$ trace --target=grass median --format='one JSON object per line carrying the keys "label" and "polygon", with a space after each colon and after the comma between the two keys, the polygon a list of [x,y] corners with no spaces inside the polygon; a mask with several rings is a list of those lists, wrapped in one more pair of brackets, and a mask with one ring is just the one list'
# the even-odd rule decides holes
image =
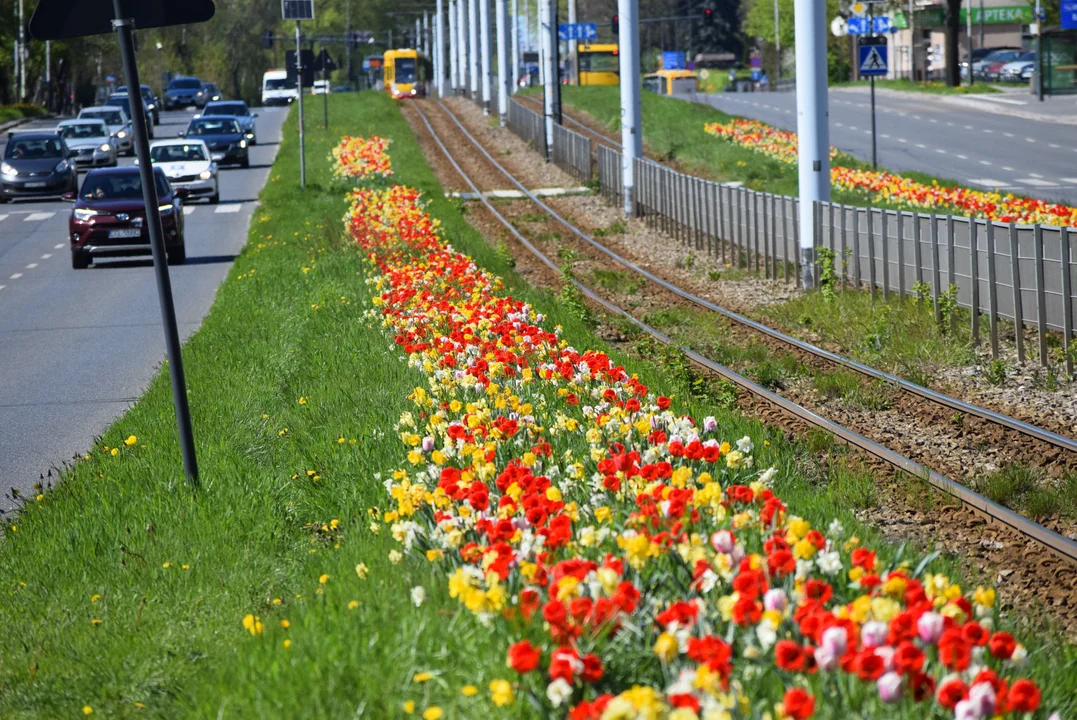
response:
{"label": "grass median", "polygon": [[[342,135],[375,133],[391,138],[396,181],[422,189],[454,245],[506,279],[507,291],[540,307],[575,346],[605,349],[570,305],[530,286],[514,273],[505,254],[489,247],[442,192],[398,110],[383,94],[332,95],[328,131],[309,118],[307,190],[299,191],[294,114],[252,222],[248,245],[238,258],[203,325],[186,346],[185,357],[202,477],[202,489],[192,493],[182,479],[167,374],[159,374],[144,395],[59,482],[6,520],[0,552],[0,716],[16,718],[97,715],[127,717],[395,717],[411,700],[421,708],[435,698],[450,717],[477,717],[495,711],[484,691],[491,679],[507,676],[503,644],[449,598],[443,575],[423,557],[390,555],[397,546],[372,509],[385,506],[383,479],[402,455],[393,427],[422,374],[407,368],[380,329],[362,319],[369,296],[356,252],[341,239],[345,189],[329,180],[328,150]],[[720,413],[723,437],[768,439],[757,461],[779,467],[779,491],[796,511],[821,526],[836,518],[889,559],[902,552],[856,521],[847,503],[846,474],[808,480],[802,472],[808,451],[748,418]],[[1070,647],[1054,643],[1035,647],[1031,667],[1052,707],[1062,708],[1074,654]],[[692,379],[614,352],[615,360],[643,373],[656,390],[675,395],[693,415],[715,413],[691,393]],[[934,570],[961,576],[956,563],[940,558]],[[424,586],[427,598],[418,608],[411,600],[414,587]],[[521,700],[511,714],[530,717],[535,712]],[[465,684],[481,688],[476,698],[459,692]]]}

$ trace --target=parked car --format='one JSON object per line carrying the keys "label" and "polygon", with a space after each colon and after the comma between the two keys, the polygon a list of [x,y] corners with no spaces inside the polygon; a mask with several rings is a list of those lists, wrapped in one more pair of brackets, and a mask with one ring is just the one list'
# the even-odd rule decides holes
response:
{"label": "parked car", "polygon": [[1005,64],[998,70],[998,80],[1008,82],[1016,82],[1020,80],[1020,73],[1022,68],[1029,63],[1035,63],[1036,55],[1035,51],[1030,51],[1021,54],[1016,60]]}
{"label": "parked car", "polygon": [[211,159],[219,163],[237,163],[244,168],[249,167],[248,143],[244,133],[236,119],[229,116],[202,116],[191,120],[186,132],[181,132],[180,136],[204,141],[211,153]]}
{"label": "parked car", "polygon": [[[141,85],[141,93],[147,109],[152,112],[154,125],[160,125],[160,100],[155,94],[150,86],[146,85]],[[116,89],[116,93],[126,93],[127,89],[125,85]]]}
{"label": "parked car", "polygon": [[205,82],[195,96],[195,103],[197,107],[203,108],[208,102],[221,100],[222,96],[215,83],[209,82]]}
{"label": "parked car", "polygon": [[[972,50],[971,61],[974,64],[982,60],[991,53],[999,49],[1000,48],[979,48]],[[968,54],[961,60],[961,76],[967,78],[970,58]]]}
{"label": "parked car", "polygon": [[[151,254],[139,168],[129,167],[94,169],[88,173],[77,193],[68,193],[65,197],[75,203],[69,218],[69,237],[73,269],[84,269],[98,257],[132,256]],[[162,169],[153,168],[168,264],[181,264],[185,263],[184,223],[181,202],[170,186]]]}
{"label": "parked car", "polygon": [[1018,74],[1020,81],[1025,82],[1030,82],[1033,74],[1034,74],[1036,65],[1035,62],[1030,62],[1022,65],[1022,66]]}
{"label": "parked car", "polygon": [[[130,108],[131,97],[127,94],[115,93],[105,101],[105,107],[117,107],[124,111],[127,117],[133,119],[133,114]],[[140,96],[137,100],[142,103],[144,115],[148,118],[152,120],[152,113],[148,108]],[[154,128],[152,122],[147,122],[147,130],[149,139],[154,139]]]}
{"label": "parked car", "polygon": [[108,127],[102,119],[74,119],[60,122],[56,130],[64,140],[71,154],[69,159],[77,166],[117,166],[118,152]]}
{"label": "parked car", "polygon": [[992,67],[995,74],[1006,63],[1016,60],[1023,51],[1019,49],[1000,49],[989,54],[980,61],[973,64],[974,77],[985,79],[991,79]]}
{"label": "parked car", "polygon": [[207,198],[210,204],[219,203],[218,165],[211,158],[211,152],[204,141],[190,138],[155,141],[150,148],[150,156],[155,168],[160,168],[165,174],[173,190],[184,200]]}
{"label": "parked car", "polygon": [[113,138],[119,152],[125,152],[129,155],[134,155],[134,150],[131,126],[128,117],[122,109],[116,107],[94,106],[81,110],[77,119],[101,119],[106,123]]}
{"label": "parked car", "polygon": [[195,106],[197,94],[201,91],[203,84],[198,77],[180,77],[171,80],[165,92],[164,107],[166,111],[184,107]]}
{"label": "parked car", "polygon": [[231,116],[240,124],[250,145],[257,145],[256,119],[259,114],[251,112],[245,102],[233,100],[234,101],[219,101],[207,103],[202,115]]}
{"label": "parked car", "polygon": [[71,153],[62,136],[55,132],[26,132],[22,133],[9,133],[0,168],[0,202],[8,202],[12,199],[57,196],[73,191],[77,184],[77,174],[73,163],[69,160]]}

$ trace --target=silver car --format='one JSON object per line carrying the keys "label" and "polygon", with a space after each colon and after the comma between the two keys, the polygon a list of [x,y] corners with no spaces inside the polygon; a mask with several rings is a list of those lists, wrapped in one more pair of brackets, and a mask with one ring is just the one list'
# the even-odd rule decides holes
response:
{"label": "silver car", "polygon": [[134,155],[134,150],[131,123],[122,109],[116,107],[100,106],[85,108],[79,113],[78,119],[102,119],[106,124],[119,152],[124,152],[128,155]]}
{"label": "silver car", "polygon": [[66,120],[59,123],[57,131],[63,138],[71,154],[70,160],[77,166],[94,167],[117,165],[118,152],[108,127],[102,119],[82,119]]}

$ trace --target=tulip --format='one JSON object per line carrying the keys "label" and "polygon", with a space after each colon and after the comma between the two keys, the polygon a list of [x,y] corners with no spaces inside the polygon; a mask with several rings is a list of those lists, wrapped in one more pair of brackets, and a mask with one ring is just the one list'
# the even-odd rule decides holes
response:
{"label": "tulip", "polygon": [[878,621],[869,621],[863,625],[861,632],[861,640],[865,648],[874,648],[882,646],[886,641],[888,632],[888,628],[886,624]]}
{"label": "tulip", "polygon": [[927,644],[935,644],[941,636],[944,628],[944,619],[942,615],[934,612],[927,612],[922,615],[917,622],[917,629],[920,640]]}
{"label": "tulip", "polygon": [[717,422],[715,416],[708,416],[704,419],[703,426],[704,432],[712,432],[716,431],[717,427]]}
{"label": "tulip", "polygon": [[844,654],[847,648],[848,636],[845,627],[831,627],[824,631],[821,642],[820,647],[824,648],[834,656],[840,656]]}
{"label": "tulip", "polygon": [[898,673],[890,671],[881,676],[877,682],[877,686],[879,697],[883,702],[892,703],[900,700],[902,693],[902,678]]}
{"label": "tulip", "polygon": [[764,606],[766,610],[771,611],[784,612],[787,606],[788,600],[785,591],[779,588],[772,588],[765,593],[764,598]]}
{"label": "tulip", "polygon": [[710,543],[717,553],[729,554],[733,551],[735,544],[735,539],[732,533],[727,530],[722,530],[714,533],[711,537]]}

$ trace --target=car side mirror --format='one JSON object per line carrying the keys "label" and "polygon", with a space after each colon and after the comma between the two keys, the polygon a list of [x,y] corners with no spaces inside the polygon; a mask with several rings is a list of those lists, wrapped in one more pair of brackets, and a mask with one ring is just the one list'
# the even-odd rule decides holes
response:
{"label": "car side mirror", "polygon": [[70,149],[67,152],[67,158],[72,158],[77,156],[79,151]]}
{"label": "car side mirror", "polygon": [[177,133],[177,137],[184,137],[186,133],[184,132],[186,131],[180,131],[178,132]]}
{"label": "car side mirror", "polygon": [[256,112],[251,114],[252,117],[258,117],[258,113]]}
{"label": "car side mirror", "polygon": [[74,202],[76,198],[75,192],[67,192],[62,195],[62,200],[70,202]]}

